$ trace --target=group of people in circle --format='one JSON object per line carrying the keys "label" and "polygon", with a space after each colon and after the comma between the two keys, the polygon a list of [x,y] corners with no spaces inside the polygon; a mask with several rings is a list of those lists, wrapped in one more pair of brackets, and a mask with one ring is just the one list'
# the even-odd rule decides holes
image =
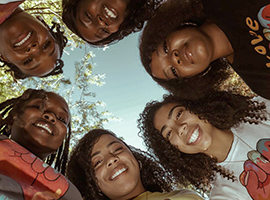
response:
{"label": "group of people in circle", "polygon": [[[147,151],[143,151],[127,144],[110,130],[98,129],[92,130],[76,143],[70,154],[70,143],[72,118],[66,101],[56,93],[42,90],[28,89],[19,97],[0,103],[0,197],[4,199],[74,199],[79,200],[102,199],[123,200],[132,199],[136,200],[151,199],[162,200],[169,199],[198,200],[204,198],[200,195],[208,194],[210,199],[250,199],[261,200],[270,198],[270,122],[269,117],[270,107],[270,36],[270,4],[266,0],[258,1],[253,0],[242,2],[237,1],[191,0],[62,0],[62,19],[69,29],[91,46],[96,47],[113,44],[135,32],[141,31],[139,48],[142,64],[151,78],[168,91],[161,101],[150,101],[138,118],[139,136],[143,138]],[[0,0],[0,60],[2,68],[16,79],[22,79],[35,76],[40,78],[63,73],[64,63],[61,59],[67,40],[65,33],[56,22],[51,27],[41,18],[30,15],[18,6],[26,0]],[[241,88],[223,88],[224,83],[231,77],[234,70],[254,93],[244,95]]]}

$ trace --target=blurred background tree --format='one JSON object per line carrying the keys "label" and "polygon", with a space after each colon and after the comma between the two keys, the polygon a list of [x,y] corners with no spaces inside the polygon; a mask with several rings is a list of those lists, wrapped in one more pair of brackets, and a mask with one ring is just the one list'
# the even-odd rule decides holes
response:
{"label": "blurred background tree", "polygon": [[[93,66],[90,60],[93,56],[92,52],[87,52],[81,59],[74,62],[75,69],[73,78],[66,78],[64,74],[42,78],[29,78],[22,80],[15,80],[9,73],[5,73],[4,70],[0,70],[0,103],[8,99],[20,96],[27,88],[43,89],[48,91],[52,91],[57,93],[64,97],[68,103],[72,116],[72,123],[73,141],[78,139],[90,130],[96,128],[103,128],[103,125],[110,120],[117,120],[106,108],[106,103],[96,100],[96,93],[91,92],[91,85],[102,86],[104,83],[105,75],[92,74],[92,70]],[[71,51],[78,47],[82,48],[85,44],[85,42],[79,38],[65,26],[61,19],[62,6],[61,5],[61,0],[49,0],[45,1],[36,0],[26,1],[20,7],[31,14],[41,16],[47,24],[52,25],[52,21],[58,22],[65,31],[65,35],[68,39],[68,48],[65,48],[64,53],[69,54],[66,50]]]}

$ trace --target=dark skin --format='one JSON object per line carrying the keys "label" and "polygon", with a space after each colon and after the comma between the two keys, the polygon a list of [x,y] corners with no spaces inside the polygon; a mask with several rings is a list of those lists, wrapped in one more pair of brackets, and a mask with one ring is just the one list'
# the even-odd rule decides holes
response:
{"label": "dark skin", "polygon": [[10,17],[3,22],[0,26],[0,48],[1,58],[5,61],[13,64],[19,68],[21,72],[30,76],[34,76],[41,77],[45,76],[51,72],[56,66],[56,60],[60,58],[60,52],[59,45],[55,41],[48,29],[48,28],[37,19],[31,15],[25,12],[18,7],[11,15]]}
{"label": "dark skin", "polygon": [[172,33],[166,38],[165,42],[159,45],[156,51],[152,52],[152,58],[151,67],[152,75],[157,78],[166,79],[172,79],[180,77],[190,77],[198,74],[205,70],[209,65],[212,62],[217,59],[222,57],[226,57],[229,62],[233,63],[233,49],[230,42],[224,33],[219,27],[212,23],[206,23],[199,27],[191,26],[193,27],[187,27]]}
{"label": "dark skin", "polygon": [[86,41],[91,42],[95,42],[99,41],[108,37],[113,33],[117,32],[119,28],[125,17],[128,0],[88,0],[86,1],[81,1],[78,7],[77,11],[76,22],[77,28],[81,35]]}
{"label": "dark skin", "polygon": [[15,141],[43,160],[49,155],[58,149],[62,143],[66,135],[68,130],[68,126],[70,119],[70,115],[68,106],[66,102],[63,98],[58,95],[54,93],[48,92],[47,94],[48,98],[43,105],[43,100],[38,98],[34,99],[27,103],[23,109],[24,111],[22,115],[16,116],[11,126],[11,139]]}

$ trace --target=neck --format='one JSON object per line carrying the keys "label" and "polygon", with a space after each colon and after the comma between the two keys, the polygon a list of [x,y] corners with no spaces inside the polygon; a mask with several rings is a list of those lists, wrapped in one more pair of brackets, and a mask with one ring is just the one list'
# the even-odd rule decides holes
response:
{"label": "neck", "polygon": [[145,192],[146,190],[143,186],[141,182],[140,186],[135,189],[135,190],[128,194],[120,197],[112,198],[110,199],[115,200],[131,200],[135,198]]}
{"label": "neck", "polygon": [[225,34],[216,24],[210,23],[204,23],[200,28],[204,33],[208,35],[212,43],[214,51],[213,50],[212,61],[222,57],[226,57],[229,62],[232,63],[233,61],[233,57],[232,55],[234,51],[230,42]]}
{"label": "neck", "polygon": [[210,147],[205,151],[206,154],[217,158],[218,159],[218,163],[223,162],[227,157],[230,151],[232,143],[233,143],[233,132],[232,134],[231,130],[223,130],[217,129],[213,135],[212,143]]}

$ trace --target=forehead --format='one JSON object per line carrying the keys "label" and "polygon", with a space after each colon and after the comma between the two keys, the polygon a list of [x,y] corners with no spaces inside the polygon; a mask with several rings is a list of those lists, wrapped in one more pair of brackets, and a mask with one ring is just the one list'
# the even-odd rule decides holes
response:
{"label": "forehead", "polygon": [[115,137],[111,135],[107,134],[102,135],[99,139],[98,139],[93,148],[92,152],[94,153],[96,151],[100,151],[102,149],[106,149],[110,146],[107,146],[112,143],[116,143],[121,144],[125,146],[123,142]]}
{"label": "forehead", "polygon": [[[60,107],[58,108],[63,109],[70,117],[70,113],[69,108],[66,101],[65,102],[64,98],[57,94],[52,92],[46,92],[46,94],[47,98],[45,98],[44,103],[54,107]],[[33,103],[38,101],[42,101],[42,98],[36,97],[36,98],[31,100],[31,101],[28,102],[28,104]]]}
{"label": "forehead", "polygon": [[178,103],[168,103],[163,105],[156,111],[155,116],[156,117],[162,116],[166,114],[167,114],[166,117],[167,117],[170,112],[174,107],[178,106],[182,108],[185,108]]}
{"label": "forehead", "polygon": [[174,108],[178,109],[176,108],[186,109],[178,103],[169,103],[160,107],[156,112],[154,116],[153,122],[154,126],[156,129],[160,129],[166,122],[168,119],[169,121],[169,115],[173,114]]}

